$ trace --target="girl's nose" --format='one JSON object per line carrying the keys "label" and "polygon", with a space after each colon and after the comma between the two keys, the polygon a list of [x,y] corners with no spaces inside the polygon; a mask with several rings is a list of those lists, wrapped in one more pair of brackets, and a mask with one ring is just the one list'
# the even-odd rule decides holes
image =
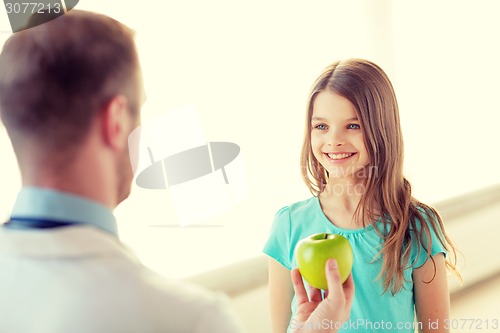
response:
{"label": "girl's nose", "polygon": [[341,146],[345,143],[345,139],[343,135],[340,130],[337,130],[334,129],[330,130],[328,141],[327,143],[333,147],[337,147]]}

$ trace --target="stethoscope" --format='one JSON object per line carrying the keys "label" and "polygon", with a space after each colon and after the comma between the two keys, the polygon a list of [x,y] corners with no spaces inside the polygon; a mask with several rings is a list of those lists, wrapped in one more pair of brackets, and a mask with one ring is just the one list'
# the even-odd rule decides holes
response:
{"label": "stethoscope", "polygon": [[3,224],[4,228],[21,230],[32,229],[48,229],[64,227],[75,225],[75,222],[60,221],[54,220],[36,218],[18,217],[11,217],[7,222]]}

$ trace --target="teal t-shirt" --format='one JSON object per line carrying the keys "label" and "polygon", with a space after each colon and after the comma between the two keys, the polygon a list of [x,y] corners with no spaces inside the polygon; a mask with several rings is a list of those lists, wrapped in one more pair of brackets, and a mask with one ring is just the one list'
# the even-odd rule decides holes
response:
{"label": "teal t-shirt", "polygon": [[[382,267],[382,261],[380,257],[373,261],[382,246],[383,241],[375,229],[377,226],[381,231],[384,223],[377,221],[365,228],[352,230],[338,228],[330,222],[323,212],[318,197],[313,198],[292,204],[281,209],[276,213],[269,237],[263,249],[264,253],[273,258],[289,270],[298,266],[294,254],[295,246],[300,240],[313,234],[323,232],[340,234],[348,239],[353,250],[354,258],[352,273],[356,289],[349,321],[345,323],[339,332],[415,332],[415,317],[412,273],[414,269],[423,265],[427,259],[427,252],[419,245],[414,243],[411,249],[410,264],[416,263],[414,267],[410,267],[404,271],[405,281],[401,290],[394,297],[389,290],[383,294],[384,289],[381,280],[377,279]],[[441,252],[447,254],[446,250],[438,240],[435,231],[431,230],[432,242],[431,254],[434,255]],[[288,331],[294,324],[293,320],[296,309],[296,301],[294,296],[291,304],[292,312],[292,317]],[[421,248],[417,259],[418,246]]]}

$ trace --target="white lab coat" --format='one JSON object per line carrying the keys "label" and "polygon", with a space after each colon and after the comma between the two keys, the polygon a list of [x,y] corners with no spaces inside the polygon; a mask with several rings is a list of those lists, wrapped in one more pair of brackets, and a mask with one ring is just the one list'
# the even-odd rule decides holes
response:
{"label": "white lab coat", "polygon": [[229,309],[227,297],[220,294],[214,294],[192,285],[164,279],[142,266],[137,260],[115,237],[92,226],[73,226],[54,229],[36,230],[11,230],[0,227],[0,333],[127,333],[180,332],[213,333],[242,332]]}

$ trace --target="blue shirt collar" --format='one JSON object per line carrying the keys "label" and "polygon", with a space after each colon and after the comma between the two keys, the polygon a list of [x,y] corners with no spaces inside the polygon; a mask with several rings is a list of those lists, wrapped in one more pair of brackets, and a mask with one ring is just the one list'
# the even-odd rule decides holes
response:
{"label": "blue shirt collar", "polygon": [[111,209],[95,201],[92,201],[83,197],[68,193],[46,188],[30,187],[23,187],[19,193],[15,202],[11,216],[15,217],[36,218],[54,220],[75,223],[89,224],[106,231],[116,236],[117,234],[117,223]]}

